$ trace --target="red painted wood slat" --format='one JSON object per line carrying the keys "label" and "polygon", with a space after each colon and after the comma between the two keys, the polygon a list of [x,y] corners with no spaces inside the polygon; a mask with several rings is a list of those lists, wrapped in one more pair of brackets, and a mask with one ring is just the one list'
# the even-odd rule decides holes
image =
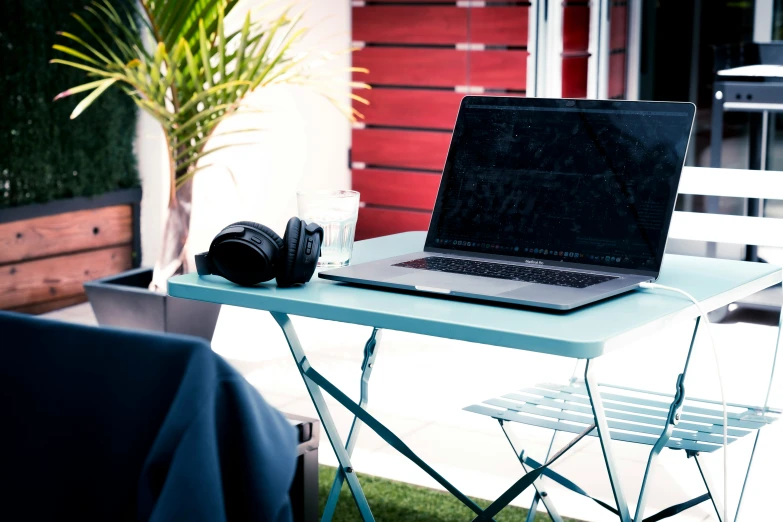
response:
{"label": "red painted wood slat", "polygon": [[468,41],[468,10],[454,6],[384,6],[373,5],[352,8],[353,24],[352,40],[369,43],[440,44],[454,44]]}
{"label": "red painted wood slat", "polygon": [[625,97],[626,91],[626,56],[625,51],[621,53],[614,53],[610,55],[608,94],[609,98]]}
{"label": "red painted wood slat", "polygon": [[381,129],[371,129],[354,129],[352,133],[352,161],[364,163],[370,166],[381,166],[425,169],[439,171],[443,168],[452,133],[440,132],[416,131]]}
{"label": "red painted wood slat", "polygon": [[567,5],[563,7],[563,52],[583,52],[587,51],[589,44],[590,14],[590,8],[586,6]]}
{"label": "red painted wood slat", "polygon": [[353,189],[360,192],[360,198],[363,203],[394,207],[404,207],[429,211],[433,209],[439,186],[441,176],[436,174],[422,173],[376,169],[353,169],[352,174],[352,185]]}
{"label": "red painted wood slat", "polygon": [[526,90],[526,71],[528,52],[520,50],[489,50],[487,51],[475,51],[470,53],[469,66],[470,66],[469,77],[470,81],[469,85],[490,88]]}
{"label": "red painted wood slat", "polygon": [[353,54],[353,66],[369,69],[369,74],[356,74],[354,79],[376,85],[399,85],[437,87],[451,87],[459,85],[467,85],[467,52],[449,49],[366,47]]}
{"label": "red painted wood slat", "polygon": [[410,231],[424,231],[428,229],[431,213],[425,212],[385,209],[369,207],[359,208],[356,236],[357,240],[366,239]]}
{"label": "red painted wood slat", "polygon": [[628,18],[627,6],[623,5],[613,5],[611,9],[610,46],[610,50],[614,50],[625,49],[627,46],[627,16]]}
{"label": "red painted wood slat", "polygon": [[528,20],[529,6],[499,7],[486,6],[488,7],[470,9],[470,42],[491,45],[528,46]]}
{"label": "red painted wood slat", "polygon": [[367,99],[371,105],[367,105],[354,101],[352,105],[365,116],[364,123],[371,125],[378,125],[408,127],[415,127],[450,130],[453,128],[460,103],[464,95],[453,91],[431,90],[378,88],[370,90],[355,91],[358,95]]}
{"label": "red painted wood slat", "polygon": [[585,98],[587,95],[587,84],[588,56],[567,56],[562,58],[562,97],[567,98]]}

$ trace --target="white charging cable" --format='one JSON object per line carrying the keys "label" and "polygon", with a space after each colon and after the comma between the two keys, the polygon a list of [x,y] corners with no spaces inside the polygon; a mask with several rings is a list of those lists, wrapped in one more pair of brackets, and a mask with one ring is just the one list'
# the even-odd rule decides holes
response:
{"label": "white charging cable", "polygon": [[728,522],[728,460],[727,456],[728,440],[728,411],[722,377],[722,370],[720,362],[720,358],[711,327],[707,314],[700,302],[688,293],[680,289],[650,282],[640,284],[640,288],[665,290],[680,294],[686,297],[693,302],[699,311],[701,316],[701,321],[704,325],[709,337],[716,366],[723,413],[723,502],[723,520]]}

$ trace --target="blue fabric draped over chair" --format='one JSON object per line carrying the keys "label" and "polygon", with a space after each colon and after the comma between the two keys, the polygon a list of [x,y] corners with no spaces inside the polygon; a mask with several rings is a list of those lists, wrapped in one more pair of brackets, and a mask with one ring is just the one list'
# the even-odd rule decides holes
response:
{"label": "blue fabric draped over chair", "polygon": [[288,494],[295,473],[297,437],[294,429],[281,413],[269,406],[249,383],[199,339],[187,337],[78,326],[10,313],[0,313],[0,520],[161,521],[215,522],[244,520],[282,522],[291,520],[291,505]]}

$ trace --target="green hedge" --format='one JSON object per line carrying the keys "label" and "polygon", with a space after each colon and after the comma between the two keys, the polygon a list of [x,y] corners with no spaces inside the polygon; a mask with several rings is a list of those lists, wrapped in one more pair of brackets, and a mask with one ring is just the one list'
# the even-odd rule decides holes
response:
{"label": "green hedge", "polygon": [[[54,96],[65,89],[90,81],[83,72],[66,66],[48,64],[55,54],[51,47],[55,42],[57,30],[81,35],[85,32],[71,16],[70,12],[82,12],[89,0],[5,0],[0,18],[0,208],[17,206],[76,196],[91,196],[123,188],[138,186],[138,173],[133,148],[137,112],[135,105],[120,89],[111,89],[75,120],[70,120],[69,115],[83,95],[77,95],[53,103]],[[134,0],[113,0],[116,6],[128,5]]]}

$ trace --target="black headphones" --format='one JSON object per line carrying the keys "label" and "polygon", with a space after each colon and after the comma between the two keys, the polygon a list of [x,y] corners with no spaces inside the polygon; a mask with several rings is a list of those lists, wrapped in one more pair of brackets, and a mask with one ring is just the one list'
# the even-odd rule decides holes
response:
{"label": "black headphones", "polygon": [[282,239],[271,229],[255,222],[241,221],[228,226],[218,233],[211,243],[209,251],[195,256],[198,275],[219,275],[232,282],[244,286],[250,286],[276,278],[278,286],[285,287],[308,282],[314,273],[320,253],[323,236],[323,229],[315,223],[307,223],[294,216],[287,223],[285,234]]}

